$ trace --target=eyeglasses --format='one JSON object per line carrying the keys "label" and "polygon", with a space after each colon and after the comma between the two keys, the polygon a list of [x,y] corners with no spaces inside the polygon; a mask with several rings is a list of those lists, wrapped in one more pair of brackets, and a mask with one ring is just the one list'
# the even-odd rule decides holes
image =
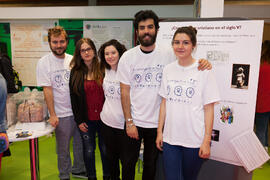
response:
{"label": "eyeglasses", "polygon": [[88,52],[89,53],[92,49],[90,46],[89,48],[83,49],[80,50],[80,52],[84,54],[84,53]]}

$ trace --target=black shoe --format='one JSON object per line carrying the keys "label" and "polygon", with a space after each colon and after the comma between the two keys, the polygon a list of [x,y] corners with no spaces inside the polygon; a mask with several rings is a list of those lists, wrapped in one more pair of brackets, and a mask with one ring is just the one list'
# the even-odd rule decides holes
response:
{"label": "black shoe", "polygon": [[68,178],[66,179],[59,179],[62,180],[71,180]]}
{"label": "black shoe", "polygon": [[78,178],[87,179],[88,177],[87,178],[87,173],[85,172],[77,173],[73,173],[72,171],[72,176]]}

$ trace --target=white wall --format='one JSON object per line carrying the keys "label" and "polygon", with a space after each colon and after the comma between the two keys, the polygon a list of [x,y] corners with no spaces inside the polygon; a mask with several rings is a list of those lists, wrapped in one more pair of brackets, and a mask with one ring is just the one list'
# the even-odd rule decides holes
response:
{"label": "white wall", "polygon": [[224,17],[240,17],[245,18],[258,19],[265,20],[265,22],[270,22],[270,5],[225,5],[224,8]]}
{"label": "white wall", "polygon": [[[93,6],[71,7],[19,7],[5,8],[7,7],[0,8],[0,20],[23,19],[115,19],[131,19],[135,16],[133,15],[140,10],[151,9],[161,18],[172,18],[193,17],[193,5],[176,5],[160,6],[154,5],[152,6]],[[270,22],[270,5],[224,5],[224,17],[243,17],[248,18],[263,19]]]}
{"label": "white wall", "polygon": [[206,17],[204,18],[219,17],[223,17],[224,5],[224,0],[201,0],[201,16],[199,16],[203,18]]}
{"label": "white wall", "polygon": [[141,10],[150,9],[154,11],[161,18],[189,17],[193,17],[193,5],[180,5],[158,6],[152,5],[154,6],[93,6],[71,7],[28,7],[6,8],[0,8],[0,20],[21,19],[133,19],[135,13]]}

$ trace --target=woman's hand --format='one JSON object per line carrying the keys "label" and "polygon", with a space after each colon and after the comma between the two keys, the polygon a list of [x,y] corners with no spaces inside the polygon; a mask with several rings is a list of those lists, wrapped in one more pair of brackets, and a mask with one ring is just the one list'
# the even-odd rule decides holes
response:
{"label": "woman's hand", "polygon": [[210,142],[203,142],[200,148],[199,153],[199,157],[204,158],[202,159],[206,159],[210,157]]}
{"label": "woman's hand", "polygon": [[212,69],[212,65],[211,64],[208,60],[204,59],[200,59],[199,62],[198,70],[202,70],[202,71],[207,69],[208,70]]}
{"label": "woman's hand", "polygon": [[157,133],[156,143],[156,147],[161,151],[163,151],[163,134],[161,133]]}
{"label": "woman's hand", "polygon": [[86,123],[82,123],[79,125],[79,129],[83,132],[87,132],[88,131],[88,127]]}
{"label": "woman's hand", "polygon": [[137,140],[139,140],[139,137],[137,127],[132,123],[127,123],[126,127],[126,131],[127,135],[131,138],[133,138]]}

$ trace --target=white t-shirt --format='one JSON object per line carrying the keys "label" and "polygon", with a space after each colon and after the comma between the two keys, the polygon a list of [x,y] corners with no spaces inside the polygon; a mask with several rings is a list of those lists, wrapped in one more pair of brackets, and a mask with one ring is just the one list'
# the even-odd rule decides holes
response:
{"label": "white t-shirt", "polygon": [[37,85],[40,86],[51,86],[53,90],[54,104],[54,106],[57,117],[67,117],[73,115],[70,99],[69,82],[70,74],[70,70],[69,65],[72,58],[72,56],[68,54],[65,54],[65,58],[63,59],[59,59],[52,53],[49,54],[44,56],[38,61],[36,72],[37,80]]}
{"label": "white t-shirt", "polygon": [[116,78],[116,71],[112,70],[107,70],[106,68],[105,75],[103,82],[103,88],[105,96],[105,100],[102,111],[100,115],[101,119],[103,123],[111,127],[119,129],[124,129],[125,120],[124,117],[122,109],[120,91],[120,83]]}
{"label": "white t-shirt", "polygon": [[161,100],[160,96],[158,94],[162,77],[162,73],[164,66],[175,60],[175,56],[171,48],[166,48],[156,45],[155,49],[150,53],[146,54],[141,51],[140,46],[137,46],[129,50],[123,54],[120,60],[118,67],[117,73],[117,77],[121,83],[131,86],[130,87],[131,113],[135,125],[140,127],[147,128],[157,128],[158,124],[159,109]]}
{"label": "white t-shirt", "polygon": [[185,147],[196,148],[200,147],[202,143],[204,136],[205,125],[204,116],[204,105],[216,102],[220,100],[218,88],[216,82],[214,75],[212,71],[206,70],[202,71],[198,71],[198,62],[196,62],[191,65],[187,67],[180,66],[177,61],[165,66],[163,73],[163,77],[159,94],[166,99],[166,117],[164,126],[163,137],[163,141],[172,145],[180,145]]}

